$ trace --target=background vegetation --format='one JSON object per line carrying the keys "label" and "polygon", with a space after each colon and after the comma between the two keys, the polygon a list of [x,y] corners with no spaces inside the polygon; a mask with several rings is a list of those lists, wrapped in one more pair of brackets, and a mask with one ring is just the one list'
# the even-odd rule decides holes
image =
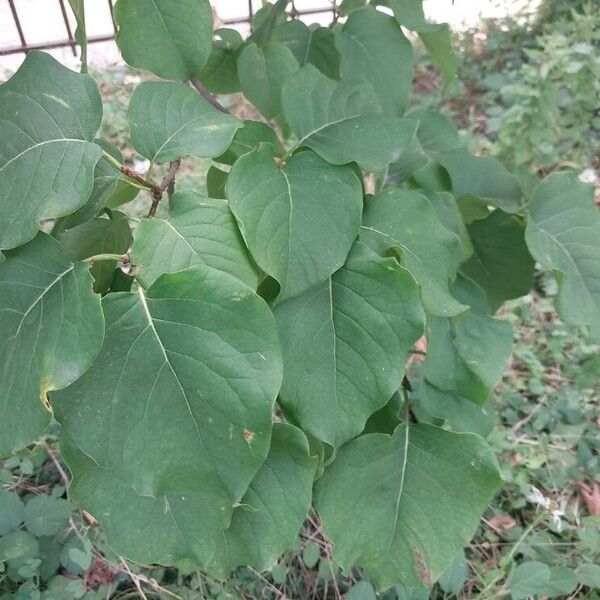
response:
{"label": "background vegetation", "polygon": [[[504,487],[485,513],[475,538],[433,590],[395,588],[378,597],[387,600],[425,600],[429,598],[575,598],[600,599],[600,347],[589,345],[580,331],[560,323],[548,299],[556,292],[550,280],[540,277],[532,294],[511,304],[503,316],[515,325],[515,342],[511,366],[493,398],[494,412],[478,417],[475,426],[495,448],[503,471]],[[540,176],[564,166],[578,169],[586,180],[598,183],[600,158],[600,15],[597,2],[547,0],[536,13],[505,21],[486,22],[455,40],[464,51],[459,81],[446,90],[424,54],[415,80],[417,105],[442,107],[460,126],[473,151],[498,156],[529,187]],[[283,557],[271,572],[262,574],[242,568],[224,583],[211,581],[198,572],[129,564],[108,550],[92,516],[75,510],[65,498],[69,477],[57,455],[55,430],[51,429],[34,446],[0,463],[0,598],[60,600],[124,598],[342,598],[350,600],[372,600],[377,597],[360,572],[341,574],[330,559],[331,546],[321,533],[316,515],[308,519],[299,537],[296,551]],[[120,67],[93,73],[100,83],[106,110],[105,136],[122,148],[126,146],[125,110],[139,74],[127,68]],[[206,186],[207,166],[188,159],[183,167],[188,184]],[[411,378],[419,378],[419,355],[411,365]],[[141,160],[130,150],[124,158],[131,163]]]}

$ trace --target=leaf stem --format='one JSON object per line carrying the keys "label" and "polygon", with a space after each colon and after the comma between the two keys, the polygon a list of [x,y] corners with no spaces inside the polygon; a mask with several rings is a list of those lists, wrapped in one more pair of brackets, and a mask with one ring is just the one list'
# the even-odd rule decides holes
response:
{"label": "leaf stem", "polygon": [[85,262],[93,264],[97,262],[106,261],[112,261],[129,262],[129,256],[126,254],[116,254],[106,253],[104,254],[100,254],[94,255],[83,260]]}
{"label": "leaf stem", "polygon": [[212,93],[209,92],[202,82],[197,79],[190,79],[189,81],[190,83],[202,97],[206,99],[210,104],[222,112],[230,114],[230,111],[223,106]]}
{"label": "leaf stem", "polygon": [[154,181],[146,179],[139,173],[130,167],[122,164],[107,152],[103,151],[104,158],[123,174],[141,187],[149,190],[154,194],[160,191],[160,186]]}

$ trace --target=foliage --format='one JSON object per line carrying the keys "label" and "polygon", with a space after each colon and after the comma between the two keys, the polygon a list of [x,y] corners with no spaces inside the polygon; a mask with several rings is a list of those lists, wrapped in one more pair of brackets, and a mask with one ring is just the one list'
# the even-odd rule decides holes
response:
{"label": "foliage", "polygon": [[[535,259],[555,274],[560,315],[595,335],[600,302],[598,262],[600,220],[588,188],[569,174],[553,173],[529,197],[496,159],[471,155],[452,123],[435,111],[407,111],[413,67],[413,48],[399,25],[418,31],[447,80],[454,70],[447,27],[424,22],[420,2],[389,2],[394,17],[369,6],[354,9],[344,24],[310,31],[290,25],[284,0],[262,9],[246,42],[219,33],[213,45],[208,1],[117,1],[118,43],[127,62],[171,81],[142,82],[133,93],[127,115],[133,147],[156,171],[143,174],[124,164],[118,150],[95,138],[103,114],[97,86],[89,75],[70,72],[43,53],[31,53],[14,77],[1,87],[0,237],[4,258],[0,266],[1,454],[10,454],[29,444],[54,419],[61,425],[59,449],[71,472],[69,500],[99,520],[107,553],[224,579],[239,566],[272,571],[272,580],[286,583],[286,567],[277,558],[290,549],[337,585],[337,570],[365,569],[365,581],[348,596],[388,589],[390,599],[439,583],[443,589],[461,588],[462,552],[501,481],[492,448],[482,439],[490,394],[502,376],[510,352],[511,326],[495,313],[503,303],[530,291]],[[182,159],[189,155],[211,159],[220,167],[214,199],[174,188]],[[585,581],[533,561],[512,571],[505,583],[519,597],[532,569],[541,593],[567,593],[565,580]],[[209,91],[240,89],[269,123],[247,122],[231,114]],[[147,217],[133,220],[133,249],[124,213],[113,209],[132,200],[140,188],[150,201]],[[296,535],[307,516],[324,545],[324,561],[309,543],[297,548]],[[404,366],[416,342],[425,334],[427,350],[420,377]],[[476,584],[485,593],[506,577],[503,570]],[[28,534],[51,535],[43,523],[25,519]],[[202,72],[211,61],[227,63],[202,83]],[[36,578],[38,562],[17,576]],[[26,533],[17,518],[10,517],[20,539]],[[565,186],[574,197],[564,206]],[[299,62],[298,46],[309,50]]]}
{"label": "foliage", "polygon": [[475,135],[475,143],[499,158],[516,173],[529,190],[534,186],[537,174],[567,167],[575,169],[599,168],[600,122],[598,118],[600,21],[595,3],[579,2],[556,2],[557,15],[546,18],[543,7],[539,12],[504,21],[489,21],[483,30],[471,32],[460,41],[467,51],[460,71],[467,87],[455,86],[449,93],[451,110],[458,113]]}
{"label": "foliage", "polygon": [[600,138],[600,117],[598,113],[598,98],[600,94],[600,21],[596,9],[589,7],[582,13],[574,13],[572,19],[553,24],[552,29],[537,38],[536,48],[525,49],[526,60],[516,75],[516,81],[503,87],[502,94],[508,107],[499,117],[498,140],[500,157],[514,165],[524,165],[530,170],[536,167],[549,168],[558,165],[570,165],[580,168],[595,164],[599,159],[597,149]]}
{"label": "foliage", "polygon": [[[517,565],[541,562],[551,568],[569,569],[582,587],[573,589],[578,598],[595,598],[593,590],[599,588],[596,564],[600,558],[597,524],[582,513],[575,481],[592,481],[599,476],[597,418],[599,398],[596,383],[600,374],[599,347],[588,344],[578,328],[568,327],[557,319],[551,300],[555,285],[547,277],[538,282],[541,292],[507,305],[501,313],[515,326],[516,340],[510,367],[487,408],[487,429],[482,432],[501,459],[503,484],[502,491],[487,510],[472,543],[431,590],[410,590],[414,597],[440,599],[451,593],[462,599],[473,598],[495,575],[512,571]],[[101,531],[82,513],[76,510],[57,537],[76,531],[91,544],[93,561],[84,572],[58,565],[55,574],[83,580],[86,589],[103,598],[139,597],[134,578],[150,599],[152,592],[167,598],[169,592],[185,599],[276,598],[282,593],[292,599],[335,598],[336,588],[347,597],[375,598],[371,585],[356,568],[346,577],[330,559],[332,546],[324,539],[311,510],[299,538],[270,571],[261,575],[243,566],[222,582],[196,572],[124,564],[105,544]],[[0,487],[6,492],[17,492],[26,502],[37,494],[49,494],[54,498],[64,497],[65,486],[52,459],[53,436],[47,436],[39,443],[6,459],[0,469]],[[0,595],[19,589],[45,589],[43,562],[17,581],[0,576]],[[527,500],[533,485],[566,510],[558,532],[550,513]],[[408,591],[400,586],[377,597],[386,600],[405,599]],[[17,502],[1,514],[12,521],[21,519]],[[509,560],[504,560],[529,524],[534,526]],[[502,590],[504,582],[501,578],[489,591]],[[418,364],[414,364],[411,372],[416,376]]]}

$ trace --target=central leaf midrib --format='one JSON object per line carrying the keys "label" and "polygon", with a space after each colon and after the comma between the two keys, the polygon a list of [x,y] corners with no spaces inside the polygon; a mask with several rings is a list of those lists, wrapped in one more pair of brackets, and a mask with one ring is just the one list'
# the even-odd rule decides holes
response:
{"label": "central leaf midrib", "polygon": [[138,291],[142,307],[149,326],[151,329],[162,352],[165,362],[168,366],[180,389],[189,413],[194,423],[198,438],[203,449],[210,461],[213,469],[219,480],[218,472],[215,466],[211,455],[208,451],[204,443],[200,429],[199,422],[194,414],[187,394],[172,364],[168,357],[167,351],[157,331],[151,314],[149,309],[143,289],[140,287]]}

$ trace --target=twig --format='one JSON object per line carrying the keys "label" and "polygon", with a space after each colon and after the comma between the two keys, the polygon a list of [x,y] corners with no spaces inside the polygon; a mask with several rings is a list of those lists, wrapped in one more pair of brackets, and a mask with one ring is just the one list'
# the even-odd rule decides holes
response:
{"label": "twig", "polygon": [[151,218],[155,216],[160,202],[166,190],[170,200],[175,190],[175,178],[178,170],[181,164],[181,159],[178,159],[170,162],[168,172],[163,178],[160,185],[156,189],[152,191],[153,199],[150,209],[147,216]]}
{"label": "twig", "polygon": [[229,114],[231,112],[220,103],[213,94],[210,93],[206,88],[199,80],[195,79],[190,79],[190,84],[197,90],[199,94],[203,97],[213,106],[222,112]]}
{"label": "twig", "polygon": [[58,472],[62,482],[66,488],[69,486],[70,480],[68,475],[61,465],[59,460],[54,451],[47,442],[43,442],[43,445],[48,456],[53,463]]}
{"label": "twig", "polygon": [[246,567],[259,578],[264,583],[281,598],[286,598],[286,596],[280,589],[275,586],[264,577],[256,570],[251,566]]}
{"label": "twig", "polygon": [[163,194],[166,190],[170,198],[175,190],[175,178],[178,171],[181,165],[181,159],[177,159],[170,162],[168,171],[161,183],[161,189],[163,192]]}
{"label": "twig", "polygon": [[158,193],[161,187],[152,180],[148,180],[138,173],[132,168],[126,165],[120,165],[120,171],[125,175],[143,187],[150,190],[154,194]]}
{"label": "twig", "polygon": [[147,179],[132,168],[126,165],[121,164],[121,163],[107,152],[103,151],[104,158],[108,161],[118,170],[127,177],[138,184],[138,185],[155,193],[159,191],[160,187],[157,183],[150,179]]}
{"label": "twig", "polygon": [[125,560],[121,557],[121,564],[123,568],[130,578],[137,590],[140,596],[144,600],[148,600],[141,586],[140,579],[136,575],[132,573],[127,564]]}

